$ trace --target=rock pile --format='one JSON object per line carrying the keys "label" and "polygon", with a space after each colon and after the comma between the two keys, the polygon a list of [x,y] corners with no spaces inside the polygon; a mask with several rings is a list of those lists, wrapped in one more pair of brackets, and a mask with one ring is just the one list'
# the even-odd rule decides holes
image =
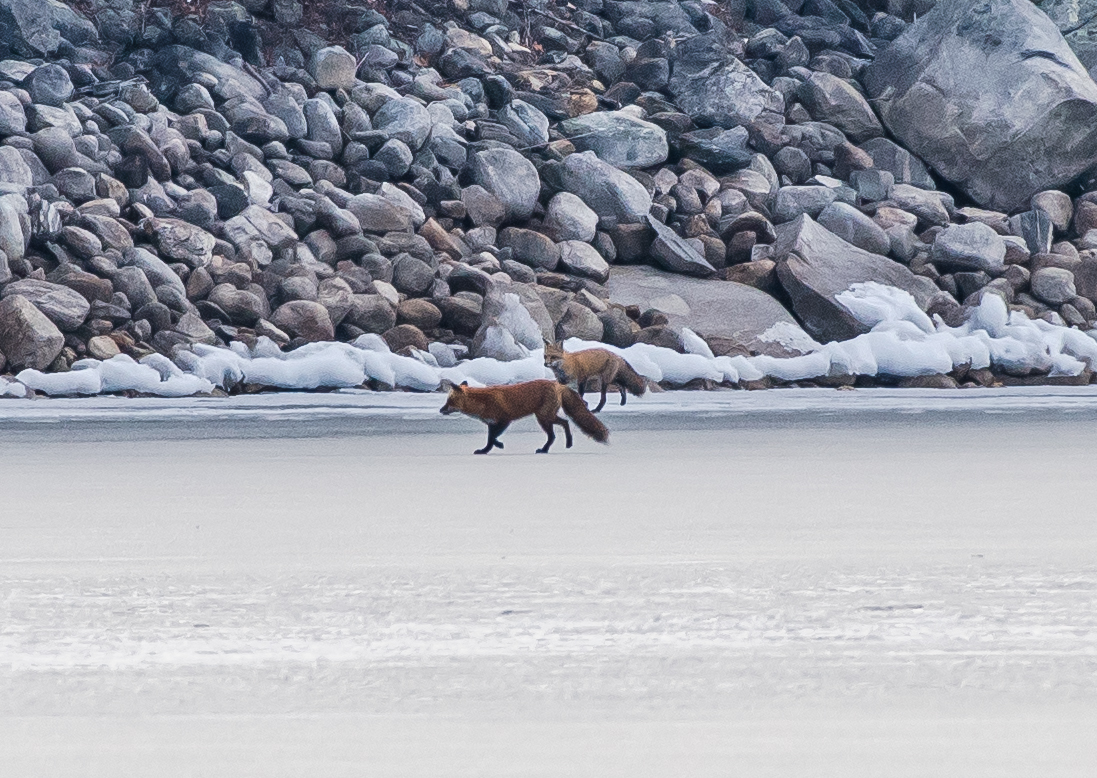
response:
{"label": "rock pile", "polygon": [[[1097,192],[1089,176],[1097,161],[1097,88],[1052,21],[1026,0],[956,0],[927,13],[932,3],[775,0],[741,2],[428,0],[349,5],[295,0],[252,0],[39,2],[0,0],[4,58],[0,63],[0,370],[66,370],[80,358],[179,356],[199,344],[253,343],[262,335],[285,347],[380,334],[392,350],[444,363],[468,355],[520,360],[542,340],[597,339],[621,348],[643,342],[684,351],[680,327],[696,329],[716,355],[799,356],[797,344],[853,337],[867,330],[838,299],[853,284],[875,282],[908,291],[923,310],[956,324],[989,293],[1034,319],[1091,330],[1097,321]],[[765,337],[775,327],[795,337]]]}

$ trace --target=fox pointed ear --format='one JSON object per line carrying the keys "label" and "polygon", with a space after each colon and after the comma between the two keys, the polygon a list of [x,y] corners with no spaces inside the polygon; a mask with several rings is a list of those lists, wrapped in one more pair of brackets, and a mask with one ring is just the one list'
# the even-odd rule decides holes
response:
{"label": "fox pointed ear", "polygon": [[441,379],[439,386],[440,389],[447,392],[451,390],[454,386],[453,382],[448,379]]}
{"label": "fox pointed ear", "polygon": [[466,380],[464,381],[462,381],[460,385],[462,387],[468,387],[468,381]]}

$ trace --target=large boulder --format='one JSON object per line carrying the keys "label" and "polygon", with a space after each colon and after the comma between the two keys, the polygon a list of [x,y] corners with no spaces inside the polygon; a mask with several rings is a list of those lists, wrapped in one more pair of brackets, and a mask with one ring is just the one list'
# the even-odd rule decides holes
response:
{"label": "large boulder", "polygon": [[90,304],[82,295],[67,286],[37,279],[23,279],[6,285],[1,295],[4,299],[17,294],[29,301],[63,331],[72,331],[82,325],[90,312]]}
{"label": "large boulder", "polygon": [[751,125],[763,112],[784,114],[784,100],[781,94],[768,86],[751,70],[728,52],[719,35],[715,32],[688,38],[676,46],[676,56],[668,88],[675,99],[679,108],[701,126],[718,126],[728,128]]}
{"label": "large boulder", "polygon": [[865,75],[865,85],[885,125],[897,139],[982,206],[1013,212],[1027,205],[1032,195],[1042,190],[1060,188],[1097,163],[1097,87],[1049,17],[1026,0],[957,0],[937,5],[881,53]]}
{"label": "large boulder", "polygon": [[773,252],[780,282],[792,302],[792,308],[808,332],[821,341],[846,340],[868,331],[836,298],[856,283],[875,282],[909,292],[924,311],[938,290],[935,284],[927,278],[915,275],[905,266],[879,255],[860,249],[826,230],[806,214],[793,221],[779,226]]}
{"label": "large boulder", "polygon": [[0,352],[6,356],[9,364],[13,369],[28,368],[42,370],[49,366],[60,353],[64,345],[64,336],[51,320],[22,295],[12,295],[0,300]]}
{"label": "large boulder", "polygon": [[641,222],[649,213],[652,203],[651,196],[641,183],[628,174],[601,160],[592,151],[570,154],[564,161],[561,170],[561,176],[564,189],[576,195],[599,216],[600,222],[605,226]]}
{"label": "large boulder", "polygon": [[630,110],[591,113],[561,122],[558,126],[559,131],[571,140],[576,149],[583,151],[592,151],[602,160],[614,166],[642,168],[666,162],[669,152],[666,133],[661,127],[634,116]]}
{"label": "large boulder", "polygon": [[514,150],[497,148],[479,152],[472,158],[472,171],[475,182],[492,195],[503,205],[507,221],[524,221],[531,216],[537,204],[541,183],[537,170],[530,161]]}
{"label": "large boulder", "polygon": [[636,305],[642,310],[654,309],[664,314],[672,327],[689,327],[710,340],[719,339],[727,341],[735,350],[745,354],[764,354],[777,357],[796,356],[806,352],[795,347],[794,342],[809,343],[811,339],[777,300],[756,288],[733,282],[687,278],[643,266],[617,266],[612,269],[607,285],[611,302],[623,305]]}

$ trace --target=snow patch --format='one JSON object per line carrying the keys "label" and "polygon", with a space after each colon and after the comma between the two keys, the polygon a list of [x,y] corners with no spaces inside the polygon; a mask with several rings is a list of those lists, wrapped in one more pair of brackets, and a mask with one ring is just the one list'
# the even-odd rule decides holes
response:
{"label": "snow patch", "polygon": [[[684,353],[643,343],[623,348],[572,338],[563,344],[569,352],[601,347],[620,356],[639,374],[653,381],[682,385],[698,379],[731,383],[772,378],[789,382],[829,376],[878,376],[910,377],[947,373],[958,367],[993,368],[1013,374],[1046,373],[1051,376],[1074,376],[1097,365],[1097,332],[1083,332],[1010,312],[1000,297],[987,294],[962,325],[953,328],[921,311],[908,292],[867,282],[838,295],[838,301],[871,331],[847,341],[819,344],[788,326],[775,325],[762,337],[807,352],[794,358],[714,356],[706,342],[688,328],[681,331]],[[436,348],[407,356],[393,353],[380,335],[362,335],[352,343],[312,343],[287,353],[266,337],[260,337],[252,348],[236,341],[227,348],[198,344],[170,359],[156,353],[137,361],[123,354],[107,360],[81,359],[63,374],[24,369],[13,380],[0,378],[0,397],[22,397],[29,389],[51,395],[87,395],[128,391],[170,398],[209,393],[216,387],[227,389],[246,383],[285,389],[356,388],[370,381],[389,387],[428,392],[439,389],[445,381],[483,387],[553,377],[543,362],[543,350],[520,345],[521,357],[506,362],[490,358],[458,359],[458,349]],[[502,303],[503,315],[533,343],[532,319],[514,295]]]}

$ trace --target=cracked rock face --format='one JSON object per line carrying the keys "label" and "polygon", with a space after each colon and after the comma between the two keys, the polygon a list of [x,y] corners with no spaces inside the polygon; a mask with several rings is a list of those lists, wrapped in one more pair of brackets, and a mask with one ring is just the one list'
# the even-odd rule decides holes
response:
{"label": "cracked rock face", "polygon": [[960,0],[938,5],[883,52],[868,71],[865,84],[886,126],[903,144],[983,206],[1008,211],[1019,209],[1038,191],[1064,186],[1097,162],[1097,88],[1052,21],[1026,0]]}

